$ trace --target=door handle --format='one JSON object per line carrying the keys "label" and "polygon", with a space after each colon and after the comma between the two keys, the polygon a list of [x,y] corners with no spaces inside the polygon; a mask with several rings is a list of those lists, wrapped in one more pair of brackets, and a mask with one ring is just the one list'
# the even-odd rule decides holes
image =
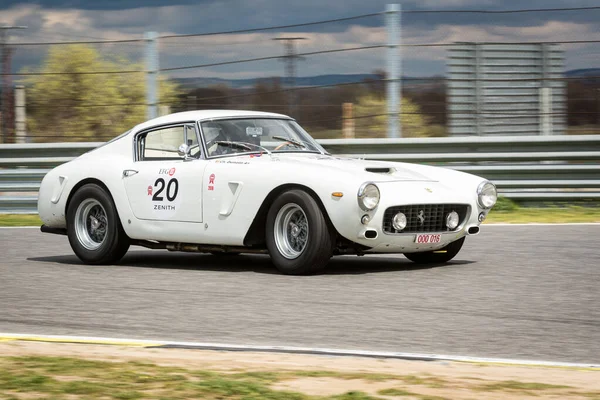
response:
{"label": "door handle", "polygon": [[125,169],[127,170],[123,170],[123,177],[129,177],[134,175],[138,173],[139,171],[131,169]]}

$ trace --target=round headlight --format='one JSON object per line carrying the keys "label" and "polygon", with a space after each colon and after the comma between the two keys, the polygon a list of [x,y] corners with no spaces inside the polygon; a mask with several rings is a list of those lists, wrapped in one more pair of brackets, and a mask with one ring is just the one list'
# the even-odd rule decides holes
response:
{"label": "round headlight", "polygon": [[393,217],[392,224],[395,230],[400,231],[401,231],[406,227],[407,223],[407,219],[405,214],[402,213],[398,213]]}
{"label": "round headlight", "polygon": [[446,225],[448,229],[453,230],[457,228],[459,224],[459,216],[457,212],[453,211],[447,215],[446,220]]}
{"label": "round headlight", "polygon": [[487,209],[492,208],[495,204],[497,200],[497,192],[496,188],[494,184],[488,181],[483,181],[479,186],[477,190],[478,200],[479,205],[483,208]]}
{"label": "round headlight", "polygon": [[365,211],[369,211],[374,209],[378,205],[380,198],[380,193],[378,188],[375,184],[371,183],[364,183],[360,188],[358,192],[358,203],[361,209]]}

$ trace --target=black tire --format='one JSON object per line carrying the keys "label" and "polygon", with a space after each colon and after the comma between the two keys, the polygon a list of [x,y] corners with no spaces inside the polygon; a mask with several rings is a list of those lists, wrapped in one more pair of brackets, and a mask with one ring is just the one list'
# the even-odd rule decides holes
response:
{"label": "black tire", "polygon": [[436,264],[445,263],[449,261],[455,257],[463,246],[466,237],[462,237],[462,238],[456,241],[451,243],[440,250],[423,252],[411,253],[404,253],[405,257],[414,262],[418,264]]}
{"label": "black tire", "polygon": [[[321,270],[326,266],[333,254],[334,236],[317,202],[307,193],[301,190],[290,190],[279,195],[272,204],[267,215],[266,224],[266,244],[273,263],[279,271],[285,274],[298,275],[314,273]],[[308,229],[306,240],[303,248],[299,255],[294,258],[286,257],[279,249],[275,235],[277,217],[281,210],[291,205],[299,207],[304,214]]]}
{"label": "black tire", "polygon": [[[123,229],[113,201],[110,195],[101,187],[95,184],[86,184],[77,190],[70,201],[67,212],[67,233],[70,244],[74,252],[81,261],[88,264],[112,264],[118,262],[126,253],[130,245],[130,241]],[[82,203],[91,203],[101,205],[105,214],[104,229],[105,234],[100,244],[93,240],[93,245],[98,247],[91,249],[86,247],[84,239],[80,239],[77,233],[77,225],[76,221],[78,207],[83,206]],[[87,232],[88,238],[92,236],[89,232],[89,227]],[[87,222],[88,217],[85,218]]]}

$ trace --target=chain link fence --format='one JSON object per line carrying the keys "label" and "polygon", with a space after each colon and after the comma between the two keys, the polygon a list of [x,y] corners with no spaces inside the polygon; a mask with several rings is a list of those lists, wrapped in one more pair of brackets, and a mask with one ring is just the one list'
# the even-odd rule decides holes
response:
{"label": "chain link fence", "polygon": [[[383,12],[352,17],[284,26],[262,27],[255,29],[186,35],[159,35],[157,40],[159,80],[157,101],[160,114],[195,109],[245,109],[284,113],[296,118],[315,138],[370,137],[385,137],[388,117],[386,105],[386,54],[387,33]],[[147,39],[130,40],[39,43],[11,41],[11,69],[2,71],[2,139],[4,143],[27,142],[105,141],[147,119]],[[516,40],[519,30],[486,29],[486,24],[510,24],[513,13],[488,14],[476,9],[443,14],[446,22],[439,24],[439,13],[405,11],[402,15],[404,25],[402,43],[402,101],[400,115],[403,137],[446,136],[450,134],[449,123],[448,89],[455,79],[446,74],[445,64],[451,47],[460,42]],[[564,88],[563,105],[549,112],[560,113],[566,134],[600,133],[600,69],[584,68],[598,65],[600,41],[574,30],[553,41],[564,54],[565,70],[552,79],[559,80]],[[25,100],[21,106],[27,119],[20,124],[14,110],[20,107],[14,103],[14,89],[24,86]],[[479,118],[484,125],[491,118],[489,109],[468,106],[460,112]],[[536,43],[544,41],[543,31],[533,32],[533,27],[523,29],[518,41]],[[467,18],[480,19],[480,24],[465,24],[463,29],[452,29]],[[524,88],[532,82],[523,82]]]}

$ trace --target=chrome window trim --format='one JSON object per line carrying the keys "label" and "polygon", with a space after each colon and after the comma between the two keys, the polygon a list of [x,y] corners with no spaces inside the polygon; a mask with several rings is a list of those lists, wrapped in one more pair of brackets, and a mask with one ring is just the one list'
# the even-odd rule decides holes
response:
{"label": "chrome window trim", "polygon": [[[201,138],[199,134],[197,124],[196,126],[196,121],[190,120],[192,121],[181,121],[173,123],[169,123],[153,126],[139,131],[134,134],[132,142],[133,150],[133,154],[134,162],[148,162],[161,161],[159,160],[143,160],[142,154],[140,154],[141,149],[138,144],[141,136],[157,130],[168,128],[178,127],[182,127],[184,131],[185,139],[187,142],[186,126],[195,126],[196,136],[199,144]],[[202,146],[200,148],[200,156],[196,159],[205,159],[205,153]]]}

